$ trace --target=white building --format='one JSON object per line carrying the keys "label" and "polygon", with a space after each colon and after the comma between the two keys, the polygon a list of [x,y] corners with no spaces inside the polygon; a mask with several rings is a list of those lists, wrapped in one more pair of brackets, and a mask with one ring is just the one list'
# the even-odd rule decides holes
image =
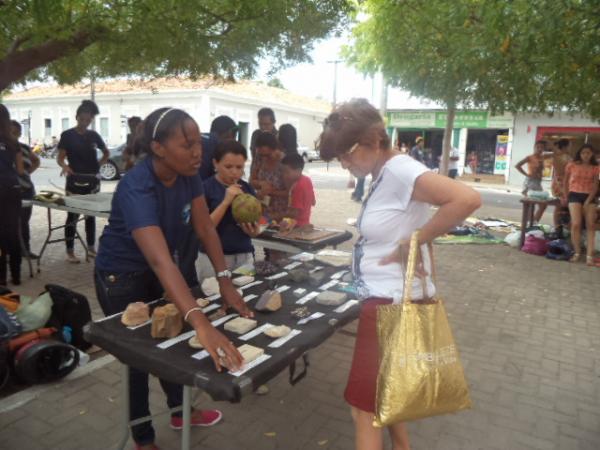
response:
{"label": "white building", "polygon": [[[235,83],[227,83],[204,79],[194,81],[181,78],[164,78],[148,81],[120,80],[95,83],[95,100],[101,112],[96,118],[95,127],[109,147],[124,143],[128,131],[126,121],[131,115],[144,117],[157,108],[168,106],[180,108],[188,112],[199,124],[201,131],[208,131],[213,118],[222,115],[228,115],[240,125],[240,141],[247,146],[254,129],[258,128],[257,112],[262,106],[274,109],[278,126],[287,122],[297,128],[299,145],[312,148],[322,129],[322,122],[331,109],[327,102],[297,95],[286,90],[272,87],[253,81],[242,81]],[[9,110],[12,118],[22,122],[24,140],[30,137],[32,143],[38,141],[50,142],[54,136],[58,138],[62,131],[75,126],[75,113],[82,100],[91,98],[90,85],[79,84],[72,86],[40,86],[7,95],[2,100]]]}

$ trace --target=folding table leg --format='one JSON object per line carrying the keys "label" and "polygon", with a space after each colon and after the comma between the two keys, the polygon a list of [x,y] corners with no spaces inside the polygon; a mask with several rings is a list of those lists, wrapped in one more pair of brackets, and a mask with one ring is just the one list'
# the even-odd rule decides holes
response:
{"label": "folding table leg", "polygon": [[190,386],[184,385],[183,390],[183,426],[181,442],[181,450],[189,450],[190,446],[190,436],[191,414],[191,393],[192,389]]}
{"label": "folding table leg", "polygon": [[50,207],[47,207],[47,218],[48,232],[46,238],[38,255],[37,264],[37,272],[40,273],[40,266],[42,257],[46,248],[46,247],[51,239],[52,231],[53,233],[52,224],[51,211]]}
{"label": "folding table leg", "polygon": [[122,400],[123,406],[122,406],[121,437],[120,441],[116,448],[122,450],[126,447],[129,437],[129,419],[130,415],[129,392],[129,370],[128,365],[122,364],[121,376],[122,390]]}

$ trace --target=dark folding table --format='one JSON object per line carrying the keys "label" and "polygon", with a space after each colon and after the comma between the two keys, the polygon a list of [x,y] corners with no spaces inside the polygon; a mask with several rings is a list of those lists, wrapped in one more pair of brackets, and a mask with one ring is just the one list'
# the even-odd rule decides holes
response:
{"label": "dark folding table", "polygon": [[[258,324],[256,329],[242,336],[223,330],[224,323],[236,316],[233,313],[212,323],[238,346],[245,343],[265,349],[265,354],[236,374],[216,372],[212,359],[205,351],[193,349],[186,343],[193,333],[189,327],[184,329],[178,337],[173,339],[153,339],[150,335],[150,323],[130,329],[121,324],[121,313],[92,323],[86,328],[86,339],[112,354],[125,365],[122,376],[124,408],[123,435],[118,448],[124,448],[128,438],[129,415],[127,366],[131,366],[172,382],[184,385],[182,449],[188,449],[190,437],[191,391],[193,387],[203,390],[214,400],[240,401],[242,397],[251,393],[259,386],[267,382],[289,367],[290,371],[290,383],[294,384],[304,377],[308,368],[307,350],[318,346],[340,328],[357,318],[359,311],[358,302],[349,294],[347,302],[339,306],[326,306],[316,303],[314,297],[324,290],[344,290],[350,287],[341,281],[342,274],[348,271],[348,267],[336,267],[314,261],[309,263],[292,262],[289,266],[304,264],[310,270],[321,266],[326,275],[319,286],[292,282],[285,268],[270,277],[256,277],[255,282],[242,287],[245,301],[253,308],[260,294],[268,288],[274,288],[280,291],[283,301],[282,309],[272,313],[255,312]],[[289,336],[276,340],[268,337],[261,332],[261,325],[268,328],[268,324],[289,326],[292,330]],[[307,307],[311,319],[303,324],[290,313],[300,307]],[[205,309],[207,316],[218,310],[220,304],[216,294]],[[300,373],[296,373],[296,362],[299,358],[305,363]],[[151,308],[164,303],[162,299],[151,302]],[[293,292],[299,288],[307,289],[303,296]]]}

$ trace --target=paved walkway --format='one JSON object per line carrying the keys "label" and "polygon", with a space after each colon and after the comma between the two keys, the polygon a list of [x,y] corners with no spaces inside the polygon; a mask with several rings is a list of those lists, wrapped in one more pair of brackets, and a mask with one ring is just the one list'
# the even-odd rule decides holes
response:
{"label": "paved walkway", "polygon": [[[414,450],[522,450],[537,449],[560,450],[597,450],[600,446],[600,273],[598,269],[530,256],[504,246],[436,246],[440,285],[469,381],[474,405],[472,411],[422,420],[408,424]],[[273,449],[353,449],[353,429],[349,413],[342,396],[352,354],[354,323],[311,353],[309,376],[295,387],[290,387],[284,373],[270,383],[271,393],[266,396],[251,396],[238,404],[214,403],[201,394],[197,403],[204,407],[219,407],[225,412],[225,421],[211,429],[192,430],[193,448],[258,450]],[[120,410],[119,386],[120,365],[108,355],[88,365],[60,383],[32,388],[0,401],[0,449],[107,449],[117,440]],[[26,280],[20,291],[26,294],[38,293],[46,282],[60,283],[86,294],[90,300],[95,318],[101,316],[93,291],[92,264],[67,265],[62,245],[53,245],[44,260],[42,273],[33,280]],[[357,214],[358,206],[338,191],[321,191],[317,192],[319,205],[315,215],[315,223],[344,228],[346,219]],[[167,450],[179,448],[178,433],[168,428],[166,416],[155,420],[159,445]],[[34,248],[39,248],[45,228],[45,212],[37,209],[34,216]],[[152,385],[151,400],[155,411],[164,406],[164,398],[155,380]]]}

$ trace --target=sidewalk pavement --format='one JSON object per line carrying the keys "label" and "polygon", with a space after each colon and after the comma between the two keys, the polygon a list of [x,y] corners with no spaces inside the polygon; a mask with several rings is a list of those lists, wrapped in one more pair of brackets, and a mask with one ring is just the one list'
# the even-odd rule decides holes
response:
{"label": "sidewalk pavement", "polygon": [[[600,448],[600,278],[598,269],[528,255],[505,246],[492,245],[454,246],[435,246],[440,292],[445,301],[471,390],[473,410],[416,421],[408,426],[414,450],[595,450]],[[353,449],[353,425],[342,395],[352,356],[354,323],[310,353],[311,363],[308,377],[294,387],[289,386],[285,372],[269,383],[271,391],[267,396],[250,396],[238,404],[214,403],[200,393],[198,404],[203,407],[216,407],[224,410],[225,420],[213,428],[192,430],[193,448],[261,450],[270,449]],[[107,449],[116,443],[120,424],[120,364],[106,355],[59,383],[31,388],[0,401],[0,449]],[[89,296],[95,319],[101,316],[94,293],[91,262],[72,266],[64,261],[64,248],[58,244],[51,246],[43,261],[41,274],[32,280],[23,275],[22,294],[37,294],[47,282],[62,284]],[[356,215],[359,208],[345,192],[319,190],[314,223],[346,229],[345,220]],[[165,449],[179,449],[179,433],[168,428],[168,419],[164,416],[155,420],[158,445]],[[35,208],[33,217],[34,249],[38,249],[45,235],[45,210]],[[151,386],[151,402],[154,413],[164,407],[164,396],[154,379]],[[56,217],[64,220],[63,213],[54,213]]]}

